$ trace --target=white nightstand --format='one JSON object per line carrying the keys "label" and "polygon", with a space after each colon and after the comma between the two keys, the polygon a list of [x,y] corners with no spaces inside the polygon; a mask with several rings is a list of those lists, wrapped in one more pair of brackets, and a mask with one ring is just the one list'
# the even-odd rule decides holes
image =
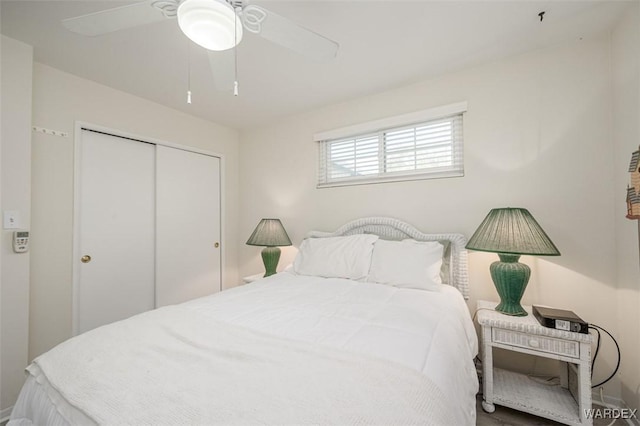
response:
{"label": "white nightstand", "polygon": [[[587,410],[592,407],[591,388],[591,335],[557,330],[541,326],[531,312],[531,307],[524,306],[529,315],[524,317],[508,316],[495,311],[496,302],[478,301],[477,321],[481,325],[483,380],[483,409],[491,414],[495,409],[494,403],[570,425],[592,425],[592,420],[586,418]],[[554,359],[561,361],[560,386],[551,386],[537,382],[526,375],[493,367],[493,347]]]}

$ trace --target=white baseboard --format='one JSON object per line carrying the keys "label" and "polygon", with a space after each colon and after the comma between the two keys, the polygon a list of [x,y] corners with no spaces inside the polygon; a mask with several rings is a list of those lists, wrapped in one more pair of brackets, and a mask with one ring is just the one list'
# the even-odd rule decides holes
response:
{"label": "white baseboard", "polygon": [[0,410],[0,422],[4,422],[8,420],[10,416],[13,409],[13,406]]}
{"label": "white baseboard", "polygon": [[[607,395],[603,395],[602,400],[601,398],[599,389],[592,389],[592,398],[593,404],[598,406],[602,406],[603,401],[609,408],[630,409],[626,402],[620,398],[615,397]],[[625,419],[628,425],[633,426],[640,426],[640,409],[635,417],[631,419]]]}

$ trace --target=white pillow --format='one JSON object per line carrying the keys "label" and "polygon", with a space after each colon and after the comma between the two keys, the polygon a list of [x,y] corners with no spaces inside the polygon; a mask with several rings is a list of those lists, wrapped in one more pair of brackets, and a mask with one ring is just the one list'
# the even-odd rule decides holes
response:
{"label": "white pillow", "polygon": [[411,288],[438,291],[441,283],[440,270],[442,265],[443,245],[438,242],[420,242],[413,240],[395,241],[377,240],[374,246],[370,271],[367,281],[390,285],[402,288]]}
{"label": "white pillow", "polygon": [[346,278],[356,280],[361,280],[365,279],[369,271],[374,244],[379,236],[361,234],[351,236],[340,237],[310,238],[303,240],[293,264],[294,271],[298,274],[334,278]]}

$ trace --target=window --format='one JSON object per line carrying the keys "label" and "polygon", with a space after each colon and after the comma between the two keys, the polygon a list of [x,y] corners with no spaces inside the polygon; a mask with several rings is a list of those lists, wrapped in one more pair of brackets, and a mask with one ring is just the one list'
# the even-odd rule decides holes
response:
{"label": "window", "polygon": [[[393,181],[463,176],[463,155],[462,114],[466,108],[466,104],[457,104],[450,106],[377,121],[319,134],[315,138],[319,143],[320,158],[319,163],[318,187],[324,187]],[[364,130],[375,126],[380,130],[370,131]],[[438,113],[447,115],[435,117]],[[340,136],[349,132],[350,136]]]}

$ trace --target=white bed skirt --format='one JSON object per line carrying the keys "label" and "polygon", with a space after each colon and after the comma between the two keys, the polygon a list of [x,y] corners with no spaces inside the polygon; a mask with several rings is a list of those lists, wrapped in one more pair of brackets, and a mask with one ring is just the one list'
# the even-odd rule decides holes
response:
{"label": "white bed skirt", "polygon": [[[11,418],[7,426],[34,426],[38,425],[55,426],[84,425],[95,425],[96,423],[66,402],[62,396],[54,389],[50,385],[44,376],[40,376],[39,379],[32,375],[28,376],[12,412]],[[60,413],[62,412],[66,413],[66,418]],[[66,419],[74,419],[69,421]]]}

